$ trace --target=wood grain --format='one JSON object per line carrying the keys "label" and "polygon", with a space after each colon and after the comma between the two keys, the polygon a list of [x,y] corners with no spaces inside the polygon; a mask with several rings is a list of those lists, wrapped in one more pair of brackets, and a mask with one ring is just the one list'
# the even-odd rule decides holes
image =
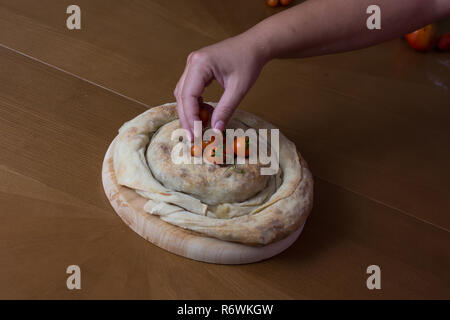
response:
{"label": "wood grain", "polygon": [[[325,180],[435,225],[450,230],[450,217],[442,212],[450,212],[450,170],[442,170],[450,160],[450,148],[445,148],[450,138],[448,127],[450,92],[449,54],[433,53],[423,55],[411,50],[403,40],[399,39],[371,48],[343,54],[299,60],[280,60],[271,62],[264,70],[255,86],[244,100],[241,107],[272,122],[289,135],[307,159],[312,159],[314,173]],[[173,100],[172,91],[183,70],[185,60],[189,52],[236,34],[276,12],[260,1],[219,0],[206,2],[202,0],[182,1],[147,0],[125,1],[77,1],[83,11],[83,29],[75,32],[66,29],[64,22],[65,10],[70,1],[43,0],[38,2],[30,0],[0,1],[0,43],[148,105],[157,105]],[[219,101],[221,90],[216,84],[205,93],[206,100]],[[441,31],[450,31],[450,21],[440,22]]]}
{"label": "wood grain", "polygon": [[[237,33],[274,12],[256,1],[202,1],[80,1],[86,23],[80,32],[70,32],[64,27],[66,1],[0,1],[0,181],[0,298],[91,299],[95,298],[182,299],[300,299],[329,298],[333,299],[450,298],[449,173],[449,90],[448,54],[416,54],[401,39],[368,49],[344,54],[300,60],[270,62],[241,107],[273,122],[297,145],[315,174],[315,198],[314,209],[299,240],[286,251],[269,260],[250,265],[230,266],[207,264],[182,258],[152,245],[127,228],[112,210],[101,185],[101,164],[108,146],[122,123],[145,110],[145,106],[171,101],[171,94],[189,51]],[[77,263],[82,268],[82,291],[66,290],[66,266]],[[382,270],[382,291],[368,290],[365,285],[367,265],[378,264]],[[206,99],[216,100],[221,90],[216,86],[207,92]]]}

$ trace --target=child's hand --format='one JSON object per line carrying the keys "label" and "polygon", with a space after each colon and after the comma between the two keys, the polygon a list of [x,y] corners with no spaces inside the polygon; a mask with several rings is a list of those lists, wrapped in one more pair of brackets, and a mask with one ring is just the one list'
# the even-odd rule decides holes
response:
{"label": "child's hand", "polygon": [[257,78],[265,62],[263,52],[247,38],[245,34],[238,36],[201,49],[190,54],[183,74],[178,82],[174,93],[178,106],[178,112],[182,127],[190,131],[192,137],[194,121],[199,120],[199,100],[205,88],[212,80],[216,79],[225,90],[213,113],[211,120],[212,127],[222,131],[238,105]]}

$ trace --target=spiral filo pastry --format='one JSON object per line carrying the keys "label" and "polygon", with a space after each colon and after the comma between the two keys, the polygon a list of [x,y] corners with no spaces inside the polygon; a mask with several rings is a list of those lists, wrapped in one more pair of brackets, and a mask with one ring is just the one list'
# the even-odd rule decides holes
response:
{"label": "spiral filo pastry", "polygon": [[[158,215],[163,221],[210,237],[252,245],[264,245],[282,239],[303,225],[311,210],[313,197],[313,179],[306,163],[297,151],[296,146],[281,133],[279,135],[279,159],[280,171],[256,197],[258,201],[249,200],[235,203],[225,203],[213,206],[204,203],[195,196],[168,188],[155,177],[147,161],[146,150],[153,135],[164,125],[177,119],[176,103],[171,103],[152,108],[126,123],[120,128],[114,151],[114,168],[118,183],[133,189],[148,200],[143,209],[150,214]],[[232,118],[251,128],[260,129],[276,129],[273,125],[245,111],[237,110]],[[219,215],[222,211],[227,213],[225,219]],[[264,192],[264,199],[260,194]]]}

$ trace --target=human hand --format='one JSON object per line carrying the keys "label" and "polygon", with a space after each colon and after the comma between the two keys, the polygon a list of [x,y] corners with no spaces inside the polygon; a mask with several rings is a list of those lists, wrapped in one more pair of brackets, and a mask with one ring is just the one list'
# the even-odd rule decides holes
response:
{"label": "human hand", "polygon": [[200,106],[203,102],[201,96],[205,88],[215,79],[225,90],[212,114],[211,127],[222,131],[235,110],[245,95],[254,83],[266,61],[264,54],[256,45],[252,45],[252,39],[243,34],[190,53],[184,72],[179,81],[174,92],[177,101],[179,117],[182,127],[188,130],[192,139],[194,121],[200,121],[199,114]]}

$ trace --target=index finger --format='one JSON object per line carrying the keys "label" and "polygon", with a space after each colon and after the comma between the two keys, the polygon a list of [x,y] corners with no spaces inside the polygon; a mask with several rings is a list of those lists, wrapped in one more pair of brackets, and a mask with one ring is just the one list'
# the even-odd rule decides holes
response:
{"label": "index finger", "polygon": [[199,114],[199,100],[206,86],[211,79],[211,76],[209,72],[200,67],[194,66],[190,64],[187,71],[185,80],[181,89],[181,98],[184,114],[191,129],[193,132],[194,125],[194,121],[200,121]]}
{"label": "index finger", "polygon": [[191,141],[193,137],[193,133],[192,133],[186,117],[184,113],[183,106],[181,99],[181,95],[180,93],[184,83],[186,76],[187,70],[187,66],[186,66],[181,77],[178,82],[176,88],[174,92],[175,97],[177,101],[177,109],[180,123],[182,127],[188,131],[188,136]]}

